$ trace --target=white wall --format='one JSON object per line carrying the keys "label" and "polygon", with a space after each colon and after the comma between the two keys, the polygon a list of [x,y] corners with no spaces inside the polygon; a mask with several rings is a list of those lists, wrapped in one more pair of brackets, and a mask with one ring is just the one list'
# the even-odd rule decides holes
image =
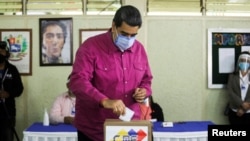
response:
{"label": "white wall", "polygon": [[[250,28],[250,20],[246,18],[204,17],[143,17],[143,26],[139,33],[138,39],[144,43],[148,53],[150,62],[154,76],[153,83],[153,89],[154,99],[164,108],[165,120],[171,121],[194,120],[210,120],[218,124],[223,124],[227,123],[227,119],[223,114],[223,109],[226,102],[226,94],[224,89],[208,89],[207,74],[207,28]],[[28,28],[32,29],[32,76],[22,76],[24,87],[24,94],[20,97],[16,98],[17,108],[17,130],[20,138],[22,138],[22,131],[34,122],[42,121],[44,107],[50,108],[51,104],[55,97],[66,90],[65,84],[69,73],[71,72],[71,66],[66,66],[44,67],[39,66],[39,17],[27,16],[1,16],[0,29],[15,29],[19,28],[24,29]],[[79,29],[110,28],[113,16],[99,16],[95,17],[85,16],[72,16],[73,20],[73,52],[75,53],[79,45]],[[52,16],[46,16],[50,17],[56,18]]]}

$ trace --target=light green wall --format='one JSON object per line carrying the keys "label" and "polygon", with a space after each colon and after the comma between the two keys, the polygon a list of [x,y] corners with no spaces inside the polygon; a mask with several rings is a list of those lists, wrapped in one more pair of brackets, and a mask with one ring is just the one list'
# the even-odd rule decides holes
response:
{"label": "light green wall", "polygon": [[[0,29],[32,29],[32,76],[22,76],[24,87],[24,91],[21,97],[16,98],[17,118],[17,124],[16,128],[20,138],[22,139],[23,136],[22,131],[34,122],[43,120],[43,114],[44,108],[50,108],[52,103],[57,95],[61,94],[62,92],[66,91],[66,81],[69,74],[71,72],[72,66],[40,66],[39,63],[39,28],[39,18],[61,18],[57,16],[34,17],[30,16],[1,16]],[[108,28],[111,26],[112,21],[112,17],[107,16],[103,17],[73,16],[73,55],[76,51],[79,46],[79,29],[85,29]],[[70,15],[65,17],[71,17]]]}
{"label": "light green wall", "polygon": [[[207,28],[250,28],[250,22],[247,18],[203,17],[143,17],[144,22],[137,38],[144,43],[148,53],[150,62],[154,76],[153,83],[153,89],[154,99],[164,108],[165,120],[171,121],[194,120],[210,120],[218,124],[223,124],[227,123],[227,119],[223,115],[223,111],[226,101],[226,94],[224,89],[207,89]],[[66,87],[65,83],[68,75],[71,71],[71,66],[59,66],[51,67],[39,66],[39,18],[60,18],[53,16],[40,17],[26,16],[1,16],[0,29],[24,29],[28,28],[32,29],[32,76],[22,76],[25,89],[21,97],[16,98],[17,114],[17,130],[20,138],[22,139],[22,131],[34,122],[42,121],[43,117],[43,107],[50,108],[51,104],[56,96],[65,91]],[[79,45],[79,29],[110,28],[113,16],[99,16],[95,17],[85,16],[73,16],[73,53],[74,55]]]}
{"label": "light green wall", "polygon": [[227,118],[222,114],[227,101],[227,98],[225,89],[208,89],[208,73],[207,32],[208,28],[244,28],[242,29],[250,28],[250,21],[246,17],[242,18],[230,17],[145,17],[146,23],[146,45],[154,77],[153,84],[153,92],[156,101],[160,103],[164,110],[165,120],[173,121],[192,120],[210,120],[218,124],[227,124],[228,122]]}

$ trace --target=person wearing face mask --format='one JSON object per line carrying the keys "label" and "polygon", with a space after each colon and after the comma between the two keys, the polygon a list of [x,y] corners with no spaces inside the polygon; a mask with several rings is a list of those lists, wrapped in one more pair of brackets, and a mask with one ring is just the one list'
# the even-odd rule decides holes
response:
{"label": "person wearing face mask", "polygon": [[16,67],[10,63],[9,63],[8,59],[10,56],[9,50],[5,41],[0,41],[0,141],[14,141],[14,135],[16,136],[17,140],[19,139],[15,131],[16,115],[16,113],[15,98],[20,96],[22,94],[23,90],[23,85],[19,72]]}
{"label": "person wearing face mask", "polygon": [[249,72],[250,68],[250,53],[246,51],[243,52],[242,51],[238,58],[237,64],[233,73],[229,75],[227,86],[227,90],[229,98],[229,111],[228,116],[229,122],[231,125],[242,124],[246,125],[250,125],[250,86],[249,88],[250,80],[250,76]]}
{"label": "person wearing face mask", "polygon": [[120,114],[124,116],[126,107],[135,112],[131,120],[140,120],[142,112],[141,113],[140,104],[144,102],[144,100],[152,94],[151,84],[153,78],[145,49],[143,45],[135,38],[142,24],[142,19],[139,11],[136,7],[129,5],[121,7],[117,10],[112,22],[112,27],[105,33],[88,38],[85,42],[81,44],[76,53],[75,60],[71,74],[70,88],[76,97],[76,113],[74,122],[74,126],[77,128],[78,136],[78,141],[104,141],[104,128],[103,126],[106,119],[119,119]]}

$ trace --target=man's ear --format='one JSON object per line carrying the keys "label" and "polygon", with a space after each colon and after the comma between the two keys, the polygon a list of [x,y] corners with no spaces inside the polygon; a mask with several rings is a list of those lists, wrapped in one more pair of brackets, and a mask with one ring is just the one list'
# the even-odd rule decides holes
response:
{"label": "man's ear", "polygon": [[115,30],[116,27],[114,22],[112,22],[112,26],[111,31],[112,33],[116,31]]}

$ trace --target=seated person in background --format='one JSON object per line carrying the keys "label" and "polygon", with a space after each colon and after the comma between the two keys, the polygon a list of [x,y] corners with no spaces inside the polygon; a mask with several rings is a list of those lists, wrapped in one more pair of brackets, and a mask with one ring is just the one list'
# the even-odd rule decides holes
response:
{"label": "seated person in background", "polygon": [[158,121],[164,121],[164,115],[161,107],[157,102],[156,104],[153,100],[153,98],[151,95],[149,98],[149,102],[152,112],[151,113],[151,117],[152,119],[156,119]]}
{"label": "seated person in background", "polygon": [[70,75],[66,84],[68,91],[63,93],[56,98],[50,110],[49,115],[49,119],[51,124],[56,124],[60,123],[73,124],[74,119],[75,115],[75,98],[74,94],[70,91],[68,86],[70,79]]}

